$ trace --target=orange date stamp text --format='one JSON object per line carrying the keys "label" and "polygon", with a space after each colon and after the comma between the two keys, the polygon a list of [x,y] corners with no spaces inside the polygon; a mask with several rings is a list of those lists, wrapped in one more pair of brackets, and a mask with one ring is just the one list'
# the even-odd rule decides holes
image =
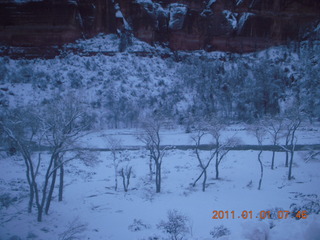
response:
{"label": "orange date stamp text", "polygon": [[307,211],[303,211],[293,212],[285,210],[271,213],[271,211],[261,211],[254,214],[252,210],[247,211],[247,210],[241,211],[243,212],[229,211],[215,210],[213,211],[212,212],[212,219],[285,219],[292,218],[301,219],[305,219],[309,216],[308,215]]}

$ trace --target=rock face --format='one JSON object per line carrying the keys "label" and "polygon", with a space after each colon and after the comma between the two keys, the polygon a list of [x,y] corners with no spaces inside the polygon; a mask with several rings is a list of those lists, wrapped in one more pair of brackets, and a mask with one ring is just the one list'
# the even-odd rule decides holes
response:
{"label": "rock face", "polygon": [[115,32],[115,28],[114,7],[111,0],[50,0],[40,0],[36,1],[28,0],[18,0],[16,1],[0,0],[0,42],[15,46],[33,46],[31,47],[59,45],[70,42],[82,37],[91,37],[100,32]]}
{"label": "rock face", "polygon": [[83,37],[91,37],[101,32],[114,34],[117,30],[130,29],[137,38],[152,43],[158,42],[169,46],[174,50],[196,50],[200,49],[236,52],[249,52],[294,40],[312,39],[319,38],[320,20],[320,1],[308,0],[152,0],[41,0],[0,0],[0,42],[11,46],[28,47],[45,47],[67,43]]}

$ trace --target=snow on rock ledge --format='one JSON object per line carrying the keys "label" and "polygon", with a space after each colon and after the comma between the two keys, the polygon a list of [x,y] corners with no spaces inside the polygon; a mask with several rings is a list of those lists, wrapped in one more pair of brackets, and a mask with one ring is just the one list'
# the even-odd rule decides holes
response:
{"label": "snow on rock ledge", "polygon": [[159,16],[163,16],[167,17],[168,13],[160,4],[152,2],[151,0],[137,0],[136,2],[141,5],[148,14],[150,16],[154,19],[158,19]]}
{"label": "snow on rock ledge", "polygon": [[208,5],[207,3],[207,8],[210,8],[212,4],[216,2],[216,0],[209,0]]}
{"label": "snow on rock ledge", "polygon": [[255,14],[247,12],[241,13],[243,14],[234,13],[228,10],[225,10],[222,12],[227,20],[234,30],[237,29],[237,32],[240,33],[247,20],[250,19],[248,18],[255,15]]}
{"label": "snow on rock ledge", "polygon": [[169,5],[170,16],[169,25],[169,29],[174,30],[181,30],[183,27],[184,22],[188,9],[187,5],[175,3]]}

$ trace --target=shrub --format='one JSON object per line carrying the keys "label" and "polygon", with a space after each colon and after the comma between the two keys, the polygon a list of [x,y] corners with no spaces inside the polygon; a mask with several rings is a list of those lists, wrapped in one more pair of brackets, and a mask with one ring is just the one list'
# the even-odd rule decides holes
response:
{"label": "shrub", "polygon": [[4,193],[0,195],[0,209],[4,207],[7,208],[15,202],[17,201],[17,197],[13,197],[8,193]]}
{"label": "shrub", "polygon": [[215,239],[217,239],[223,236],[230,235],[230,230],[229,230],[225,227],[222,225],[218,226],[214,227],[214,228],[211,232],[210,230],[210,235]]}
{"label": "shrub", "polygon": [[188,229],[187,225],[189,221],[187,217],[176,210],[170,210],[167,215],[168,219],[167,221],[162,221],[156,226],[159,228],[164,232],[168,234],[172,240],[182,240],[187,233],[189,233],[189,229]]}
{"label": "shrub", "polygon": [[[317,194],[307,194],[309,195],[298,194],[296,197],[302,198],[301,203],[299,204],[294,203],[290,205],[290,211],[293,217],[297,217],[296,216],[299,211],[306,211],[308,215],[312,214],[312,213],[316,214],[320,214],[320,200]],[[296,218],[298,220],[302,218]]]}
{"label": "shrub", "polygon": [[59,240],[78,240],[85,239],[83,235],[82,235],[87,229],[87,224],[80,222],[79,218],[75,218],[72,222],[67,225],[67,228],[63,233],[59,234]]}
{"label": "shrub", "polygon": [[69,71],[67,75],[70,81],[70,84],[71,88],[77,89],[81,89],[79,88],[83,87],[83,76],[79,73],[75,71]]}
{"label": "shrub", "polygon": [[133,223],[127,227],[129,228],[128,229],[133,232],[141,231],[142,230],[146,229],[150,229],[150,225],[148,225],[144,223],[143,223],[141,219],[134,219]]}

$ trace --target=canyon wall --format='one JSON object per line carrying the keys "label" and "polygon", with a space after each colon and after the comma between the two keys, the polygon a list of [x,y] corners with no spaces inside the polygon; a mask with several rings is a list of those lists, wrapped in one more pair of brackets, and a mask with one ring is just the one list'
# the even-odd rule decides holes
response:
{"label": "canyon wall", "polygon": [[74,41],[80,38],[89,38],[99,33],[118,33],[122,31],[131,31],[135,37],[152,44],[157,43],[164,44],[175,50],[193,50],[204,49],[210,51],[217,50],[235,52],[249,52],[284,43],[294,40],[299,41],[307,39],[319,39],[320,20],[320,1],[307,0],[174,0],[61,0],[0,0],[0,44],[19,47],[40,48],[44,49]]}

